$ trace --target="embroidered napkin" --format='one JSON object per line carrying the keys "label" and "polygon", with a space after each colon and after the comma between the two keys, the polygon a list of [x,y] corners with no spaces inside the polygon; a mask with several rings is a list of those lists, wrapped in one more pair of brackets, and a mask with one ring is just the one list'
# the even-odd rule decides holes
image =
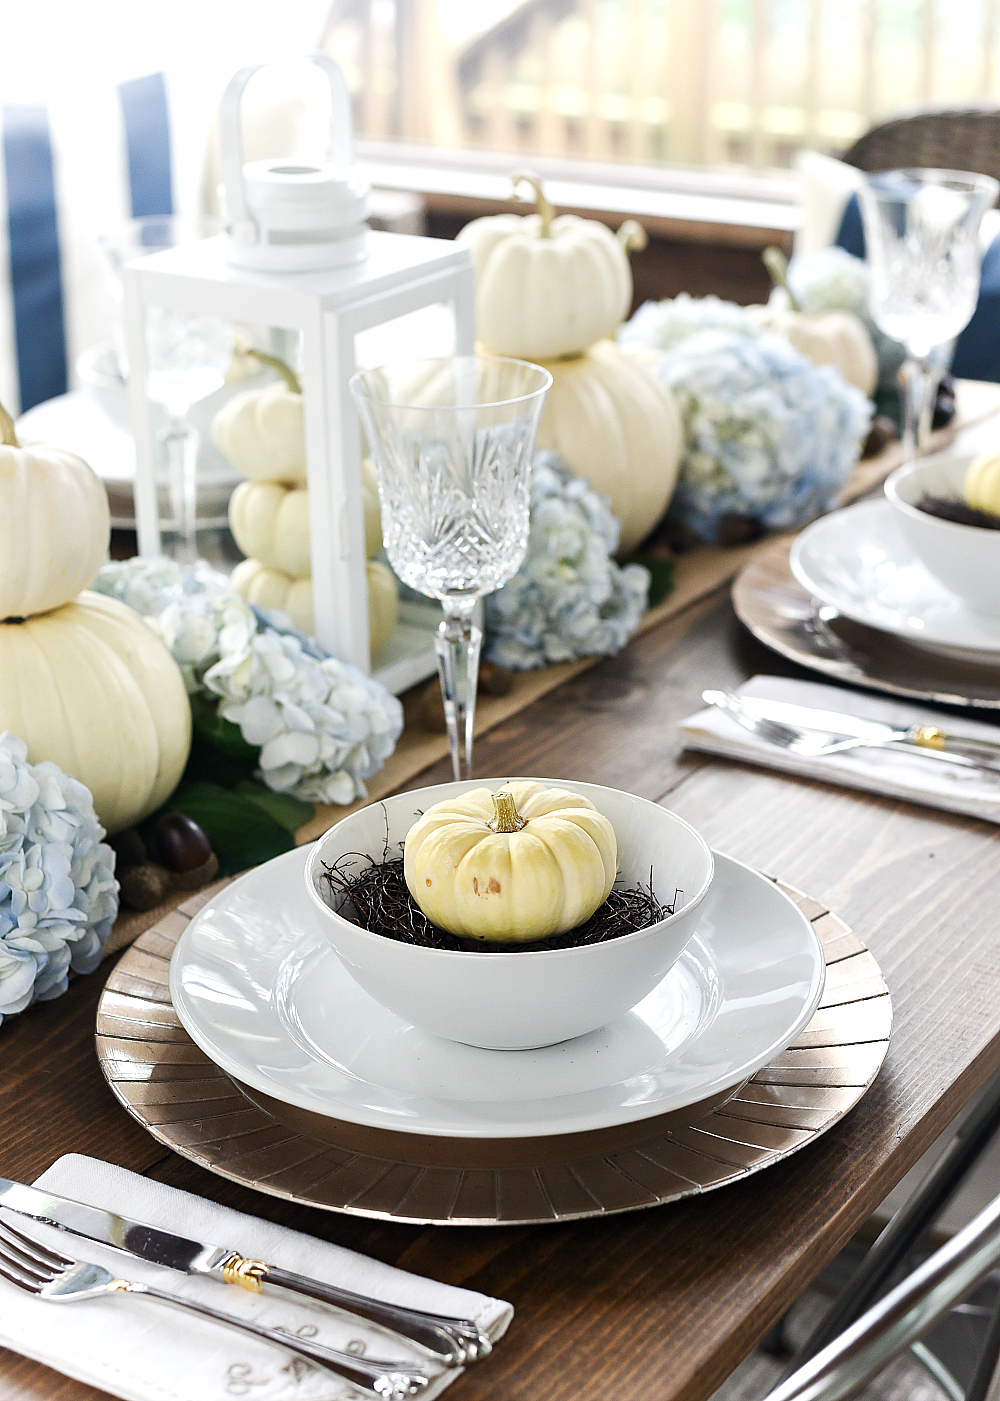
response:
{"label": "embroidered napkin", "polygon": [[[1000,823],[1000,772],[955,767],[917,753],[864,747],[815,758],[792,753],[760,739],[716,707],[710,707],[682,721],[679,730],[686,747],[870,791]],[[1000,744],[1000,727],[964,718],[955,718],[917,706],[821,684],[772,676],[756,676],[739,688],[740,695],[797,704],[904,727],[916,724],[936,725],[953,735],[988,739]]]}
{"label": "embroidered napkin", "polygon": [[[122,1294],[63,1304],[36,1299],[0,1278],[0,1344],[130,1401],[228,1401],[241,1396],[260,1401],[343,1401],[358,1396],[349,1383],[302,1357],[155,1300]],[[235,1211],[83,1155],[65,1155],[36,1180],[38,1186],[191,1238],[233,1247],[248,1256],[329,1281],[361,1293],[428,1311],[470,1318],[494,1341],[505,1333],[514,1312],[508,1303],[401,1271],[342,1248]],[[443,1370],[420,1350],[367,1324],[303,1297],[273,1288],[255,1294],[208,1279],[183,1275],[6,1212],[12,1225],[64,1254],[101,1264],[121,1277],[145,1282],[197,1299],[235,1315],[316,1340],[339,1349],[416,1368],[433,1379],[421,1398],[436,1398],[461,1372]]]}

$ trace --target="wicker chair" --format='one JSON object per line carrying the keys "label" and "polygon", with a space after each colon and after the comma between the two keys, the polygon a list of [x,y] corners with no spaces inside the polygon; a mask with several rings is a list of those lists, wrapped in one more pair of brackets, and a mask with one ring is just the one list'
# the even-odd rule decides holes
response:
{"label": "wicker chair", "polygon": [[912,167],[974,171],[1000,179],[1000,107],[926,110],[895,117],[873,127],[857,140],[842,158],[844,162],[866,172]]}

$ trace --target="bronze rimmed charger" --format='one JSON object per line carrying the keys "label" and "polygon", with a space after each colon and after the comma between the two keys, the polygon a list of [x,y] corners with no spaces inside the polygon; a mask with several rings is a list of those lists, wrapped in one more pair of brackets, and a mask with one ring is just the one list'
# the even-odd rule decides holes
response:
{"label": "bronze rimmed charger", "polygon": [[906,698],[982,709],[1000,709],[1000,666],[955,659],[917,647],[888,632],[882,632],[850,620],[810,596],[792,575],[789,565],[790,539],[781,538],[753,558],[735,579],[730,593],[737,616],[757,639],[787,659],[827,677]]}
{"label": "bronze rimmed charger", "polygon": [[809,918],[824,948],[828,978],[820,1006],[798,1040],[743,1084],[713,1099],[634,1125],[536,1140],[445,1140],[366,1129],[288,1106],[239,1086],[193,1044],[174,1012],[166,985],[170,955],[183,930],[209,897],[205,892],[184,903],[128,949],[109,978],[97,1014],[97,1054],[115,1096],[157,1140],[214,1173],[269,1194],[326,1209],[410,1223],[465,1225],[538,1224],[653,1206],[727,1184],[783,1159],[831,1127],[856,1104],[878,1073],[888,1048],[893,1009],[877,962],[844,922],[818,902],[780,881],[775,882]]}

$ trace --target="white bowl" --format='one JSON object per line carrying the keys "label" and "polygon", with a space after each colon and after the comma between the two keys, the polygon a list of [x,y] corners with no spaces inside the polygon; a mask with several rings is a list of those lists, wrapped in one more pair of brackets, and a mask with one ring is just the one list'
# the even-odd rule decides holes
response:
{"label": "white bowl", "polygon": [[698,833],[677,815],[643,798],[602,786],[551,779],[532,780],[567,788],[588,798],[613,824],[617,836],[619,874],[626,888],[649,881],[652,867],[654,890],[664,904],[678,891],[676,912],[645,930],[603,943],[566,949],[512,952],[463,952],[433,949],[397,942],[359,927],[333,910],[323,867],[345,858],[382,860],[387,845],[395,853],[418,816],[436,802],[483,786],[495,791],[512,780],[486,779],[434,786],[399,794],[355,812],[336,824],[316,843],[305,867],[306,888],[320,925],[347,971],[372,998],[410,1023],[444,1038],[490,1049],[527,1049],[553,1044],[597,1029],[630,1010],[664,978],[693,934],[715,871],[711,851]]}
{"label": "white bowl", "polygon": [[992,617],[1000,616],[1000,531],[948,521],[918,508],[917,503],[924,494],[962,499],[966,470],[973,457],[969,454],[960,456],[937,456],[906,463],[894,471],[885,483],[885,495],[894,508],[906,542],[929,571],[973,610]]}

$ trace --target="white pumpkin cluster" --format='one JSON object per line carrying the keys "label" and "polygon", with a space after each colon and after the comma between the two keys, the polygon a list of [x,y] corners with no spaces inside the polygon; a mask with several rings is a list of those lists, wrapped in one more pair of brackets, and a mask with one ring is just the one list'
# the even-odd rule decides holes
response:
{"label": "white pumpkin cluster", "polygon": [[364,781],[383,765],[403,729],[402,705],[394,695],[350,665],[318,653],[316,645],[277,628],[235,594],[218,590],[197,571],[169,560],[140,558],[105,565],[93,586],[136,608],[165,643],[180,667],[190,693],[205,692],[220,698],[219,714],[239,727],[245,742],[261,749],[259,777],[270,787],[310,802],[347,803],[366,795]]}
{"label": "white pumpkin cluster", "polygon": [[107,494],[93,471],[77,456],[48,445],[20,446],[10,419],[0,405],[0,512],[6,527],[0,558],[0,729],[24,740],[31,761],[51,760],[90,789],[100,822],[113,833],[154,812],[176,787],[189,753],[191,719],[180,674],[167,652],[126,607],[87,591],[109,546],[110,528]]}
{"label": "white pumpkin cluster", "polygon": [[646,242],[640,227],[629,220],[615,235],[602,223],[570,216],[556,217],[534,177],[516,176],[515,189],[525,180],[533,186],[539,213],[524,217],[505,215],[476,219],[460,231],[455,242],[469,249],[475,269],[477,331],[485,351],[524,358],[544,365],[554,377],[542,409],[536,442],[557,454],[598,492],[608,497],[621,526],[620,549],[629,553],[651,532],[665,511],[676,479],[682,437],[679,416],[670,393],[652,377],[642,357],[636,358],[612,339],[632,300],[632,280],[627,253]]}
{"label": "white pumpkin cluster", "polygon": [[[229,524],[235,541],[246,558],[233,570],[231,586],[242,598],[264,609],[281,611],[306,635],[314,631],[303,399],[295,374],[275,358],[258,354],[257,358],[278,369],[282,377],[261,389],[249,389],[234,396],[213,419],[212,434],[216,446],[247,479],[236,487],[229,502]],[[377,488],[371,463],[364,464],[363,479],[371,655],[381,652],[397,625],[398,591],[394,575],[385,563],[374,558],[382,544]]]}
{"label": "white pumpkin cluster", "polygon": [[678,398],[684,420],[686,446],[671,512],[685,522],[701,540],[716,540],[721,516],[750,517],[769,529],[795,526],[829,508],[852,471],[871,418],[871,403],[830,366],[818,366],[795,350],[785,337],[771,333],[749,336],[719,331],[705,331],[680,342],[661,359],[657,372]]}
{"label": "white pumpkin cluster", "polygon": [[619,543],[619,526],[606,501],[576,476],[550,451],[536,451],[532,473],[529,540],[526,558],[515,577],[485,600],[486,655],[503,666],[525,669],[586,656],[617,653],[634,632],[648,603],[649,572],[639,565],[618,566],[612,558]]}
{"label": "white pumpkin cluster", "polygon": [[69,971],[88,974],[97,967],[118,910],[118,886],[114,877],[115,853],[102,840],[105,834],[96,817],[90,791],[50,761],[29,764],[25,742],[4,732],[0,737],[0,1018],[21,1011],[35,1000],[51,1000],[67,990]]}

